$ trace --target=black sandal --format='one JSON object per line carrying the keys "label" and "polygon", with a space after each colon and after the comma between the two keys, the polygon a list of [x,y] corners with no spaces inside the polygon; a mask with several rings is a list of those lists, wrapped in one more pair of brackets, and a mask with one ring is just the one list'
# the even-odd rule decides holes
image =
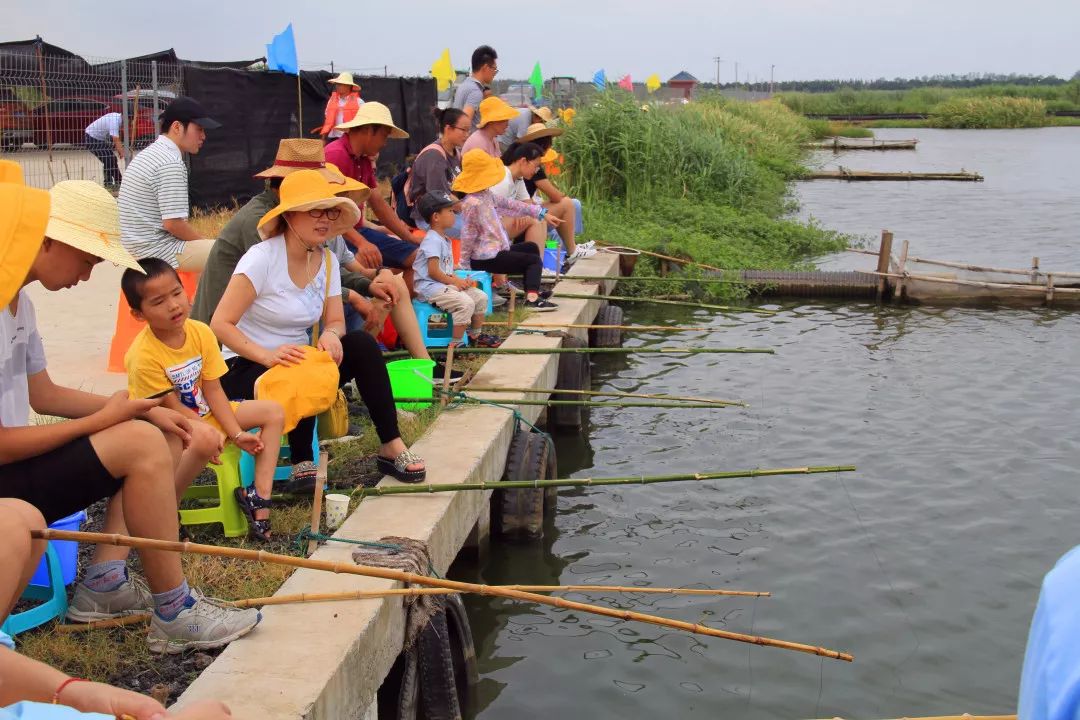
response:
{"label": "black sandal", "polygon": [[407,470],[409,464],[424,463],[423,459],[413,453],[409,449],[405,449],[392,460],[381,455],[377,456],[377,468],[381,472],[405,483],[420,483],[426,478],[426,468],[419,470]]}
{"label": "black sandal", "polygon": [[270,509],[272,505],[271,499],[265,499],[258,495],[254,486],[246,489],[242,487],[234,489],[234,494],[241,510],[249,521],[249,536],[253,539],[268,543],[271,539],[271,524],[269,518],[261,519],[255,519],[255,511],[263,509]]}

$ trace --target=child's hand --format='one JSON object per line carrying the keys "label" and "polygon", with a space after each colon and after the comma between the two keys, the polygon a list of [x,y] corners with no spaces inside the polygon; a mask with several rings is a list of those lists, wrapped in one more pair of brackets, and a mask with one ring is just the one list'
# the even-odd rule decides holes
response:
{"label": "child's hand", "polygon": [[471,282],[464,278],[454,276],[451,281],[454,287],[458,289],[463,291],[471,287]]}
{"label": "child's hand", "polygon": [[548,213],[545,218],[545,222],[552,228],[557,228],[563,224],[564,220],[550,213]]}
{"label": "child's hand", "polygon": [[245,431],[237,435],[234,441],[238,447],[252,455],[258,454],[264,449],[264,445],[259,436]]}

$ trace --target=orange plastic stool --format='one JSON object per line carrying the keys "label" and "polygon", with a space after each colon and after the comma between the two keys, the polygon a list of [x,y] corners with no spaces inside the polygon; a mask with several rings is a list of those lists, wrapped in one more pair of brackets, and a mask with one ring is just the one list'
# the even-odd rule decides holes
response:
{"label": "orange plastic stool", "polygon": [[[130,308],[122,291],[119,294],[117,315],[114,333],[110,345],[107,369],[111,372],[125,373],[124,357],[134,338],[143,328],[145,323],[138,321],[132,316]],[[189,271],[177,271],[189,300],[193,300],[198,283],[200,273]]]}
{"label": "orange plastic stool", "polygon": [[455,268],[459,268],[461,264],[460,258],[461,250],[461,242],[459,238],[449,238],[451,245],[454,264]]}

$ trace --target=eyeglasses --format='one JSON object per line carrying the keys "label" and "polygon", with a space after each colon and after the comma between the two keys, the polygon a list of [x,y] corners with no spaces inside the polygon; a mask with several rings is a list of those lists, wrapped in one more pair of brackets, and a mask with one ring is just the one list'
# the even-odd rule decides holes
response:
{"label": "eyeglasses", "polygon": [[458,130],[464,132],[468,132],[472,129],[471,128],[470,126],[461,127],[457,126],[452,126],[451,125],[452,129]]}
{"label": "eyeglasses", "polygon": [[497,74],[499,71],[497,65],[493,64],[489,64],[489,66],[494,74]]}
{"label": "eyeglasses", "polygon": [[325,215],[326,218],[331,221],[336,221],[341,215],[343,211],[339,208],[327,208],[325,209],[312,209],[307,211],[307,214],[314,219],[320,219]]}

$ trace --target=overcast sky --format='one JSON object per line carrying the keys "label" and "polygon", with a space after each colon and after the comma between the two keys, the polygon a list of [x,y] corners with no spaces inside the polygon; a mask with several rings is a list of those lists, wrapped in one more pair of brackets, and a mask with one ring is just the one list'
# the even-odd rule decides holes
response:
{"label": "overcast sky", "polygon": [[107,58],[138,55],[173,47],[182,59],[235,60],[262,56],[271,37],[292,21],[302,68],[323,66],[372,72],[386,64],[391,74],[423,75],[445,47],[457,68],[467,67],[472,49],[483,42],[496,47],[502,77],[526,77],[538,60],[546,77],[566,74],[584,80],[603,67],[611,80],[628,73],[638,82],[655,71],[664,80],[684,68],[702,80],[716,79],[715,55],[722,58],[721,80],[731,82],[738,62],[740,81],[768,79],[771,64],[778,79],[910,77],[922,75],[977,72],[1071,75],[1080,69],[1076,32],[1080,25],[1080,3],[1076,0],[1031,0],[1021,3],[998,0],[901,0],[889,3],[842,0],[669,0],[665,1],[555,0],[516,3],[467,0],[432,2],[425,0],[287,2],[283,0],[111,0],[101,3],[54,0],[47,2],[14,2],[3,12],[0,40],[42,39],[83,55]]}

